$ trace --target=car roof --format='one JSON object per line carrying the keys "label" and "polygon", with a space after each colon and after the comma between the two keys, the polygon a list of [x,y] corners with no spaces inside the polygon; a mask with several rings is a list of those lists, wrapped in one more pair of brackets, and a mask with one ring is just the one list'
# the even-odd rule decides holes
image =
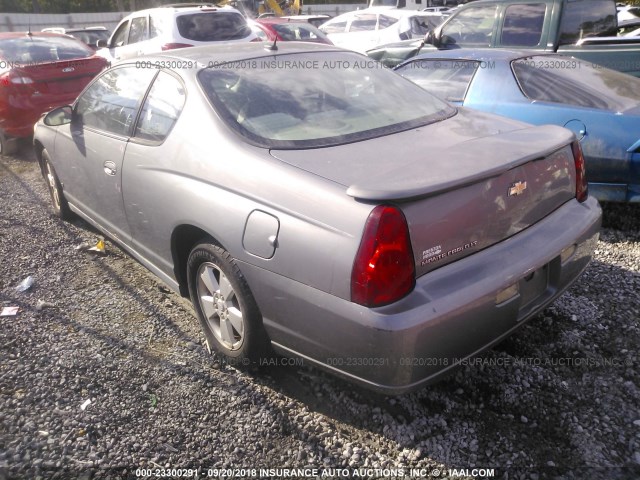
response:
{"label": "car roof", "polygon": [[239,10],[227,5],[222,6],[218,6],[214,4],[171,4],[142,10],[138,10],[130,13],[124,18],[162,12],[177,13],[184,14],[189,13],[206,12],[223,11],[227,12],[230,11],[242,14]]}
{"label": "car roof", "polygon": [[0,32],[0,38],[4,38],[37,37],[53,37],[60,38],[58,37],[72,38],[65,34],[50,32]]}
{"label": "car roof", "polygon": [[387,7],[372,7],[363,9],[347,12],[332,18],[326,23],[346,20],[362,15],[383,15],[399,19],[410,16],[431,17],[442,17],[441,12],[427,12],[415,10],[396,9]]}
{"label": "car roof", "polygon": [[536,56],[558,56],[553,52],[546,52],[526,50],[519,50],[488,48],[482,48],[464,49],[459,49],[428,51],[407,60],[410,61],[423,58],[435,59],[433,58],[444,59],[472,60],[479,61],[510,61],[515,59]]}
{"label": "car roof", "polygon": [[[287,42],[278,42],[275,51],[270,49],[272,42],[253,42],[226,44],[213,44],[172,50],[151,55],[145,56],[144,59],[155,58],[171,58],[193,62],[208,66],[212,62],[222,63],[227,62],[236,62],[278,55],[321,51],[328,52],[340,52],[355,53],[331,45],[318,43],[289,41]],[[140,62],[141,56],[118,63]]]}

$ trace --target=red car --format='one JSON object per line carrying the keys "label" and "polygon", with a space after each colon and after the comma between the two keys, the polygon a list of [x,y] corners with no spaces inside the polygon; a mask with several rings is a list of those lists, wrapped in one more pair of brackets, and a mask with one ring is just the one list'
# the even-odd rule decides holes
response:
{"label": "red car", "polygon": [[34,125],[42,114],[56,107],[72,103],[85,86],[101,71],[107,66],[107,60],[94,55],[94,51],[78,40],[65,35],[50,33],[9,32],[0,34],[0,155],[12,153],[16,147],[16,139],[31,136]]}
{"label": "red car", "polygon": [[249,23],[256,35],[264,41],[272,41],[276,40],[283,41],[300,41],[321,43],[331,45],[333,44],[329,38],[315,26],[305,22],[276,17],[261,18]]}

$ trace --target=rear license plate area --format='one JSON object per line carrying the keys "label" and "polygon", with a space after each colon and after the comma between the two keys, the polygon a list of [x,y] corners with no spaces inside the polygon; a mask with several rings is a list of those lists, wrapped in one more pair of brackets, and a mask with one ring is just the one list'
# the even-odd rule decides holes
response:
{"label": "rear license plate area", "polygon": [[543,295],[547,291],[549,279],[549,265],[544,265],[544,266],[536,270],[525,277],[519,282],[519,289],[521,300],[520,310],[526,310],[529,306]]}

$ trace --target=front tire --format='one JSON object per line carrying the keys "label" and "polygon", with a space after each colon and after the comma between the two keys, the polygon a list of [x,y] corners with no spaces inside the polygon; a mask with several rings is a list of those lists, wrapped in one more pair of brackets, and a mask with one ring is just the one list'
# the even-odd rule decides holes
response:
{"label": "front tire", "polygon": [[73,216],[63,192],[61,184],[57,176],[49,155],[46,149],[42,151],[43,174],[48,187],[52,202],[53,209],[56,216],[64,220],[70,220]]}
{"label": "front tire", "polygon": [[269,352],[268,339],[262,323],[262,316],[246,281],[230,254],[220,247],[210,243],[202,243],[195,246],[189,255],[187,267],[187,274],[190,297],[199,319],[209,345],[215,351],[225,357],[229,364],[241,368],[258,364]]}

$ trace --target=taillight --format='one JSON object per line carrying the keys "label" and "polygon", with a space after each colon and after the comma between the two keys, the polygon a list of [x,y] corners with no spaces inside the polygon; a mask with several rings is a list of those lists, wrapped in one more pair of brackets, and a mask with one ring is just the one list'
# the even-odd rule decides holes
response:
{"label": "taillight", "polygon": [[182,43],[166,43],[161,46],[161,50],[163,51],[182,48],[191,47],[194,45]]}
{"label": "taillight", "polygon": [[5,86],[9,86],[12,84],[16,85],[20,85],[33,84],[33,80],[29,77],[17,75],[10,72],[0,75],[0,85]]}
{"label": "taillight", "polygon": [[586,178],[586,170],[584,156],[580,145],[578,141],[574,140],[571,146],[574,158],[576,174],[576,199],[580,202],[586,201],[588,197],[588,184]]}
{"label": "taillight", "polygon": [[369,307],[376,307],[391,303],[398,300],[408,294],[413,288],[415,284],[415,270],[407,223],[403,214],[395,207],[382,205],[375,208],[368,217],[361,242],[353,266],[351,280],[351,298],[353,302]]}

